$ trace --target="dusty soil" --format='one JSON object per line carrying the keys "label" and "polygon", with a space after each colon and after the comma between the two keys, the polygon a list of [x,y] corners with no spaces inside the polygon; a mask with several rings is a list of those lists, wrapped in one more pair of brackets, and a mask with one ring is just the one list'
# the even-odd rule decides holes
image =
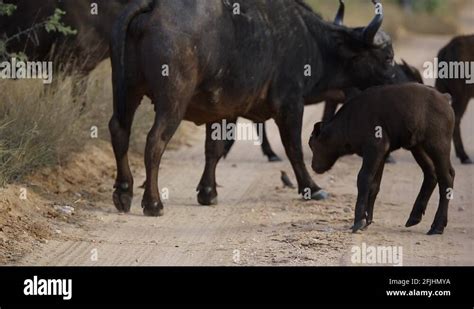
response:
{"label": "dusty soil", "polygon": [[[217,175],[219,185],[219,205],[215,207],[202,207],[197,205],[195,189],[204,167],[203,131],[200,127],[196,133],[198,140],[190,147],[166,153],[162,165],[159,186],[169,189],[170,195],[165,205],[167,214],[161,218],[147,218],[142,215],[140,204],[143,191],[137,188],[132,213],[128,215],[119,215],[112,204],[111,190],[115,168],[110,146],[103,142],[92,142],[86,152],[77,155],[70,165],[62,169],[48,170],[32,177],[27,186],[29,194],[26,201],[19,199],[19,190],[25,186],[16,185],[0,191],[0,263],[18,265],[332,265],[351,265],[351,247],[363,243],[372,246],[403,246],[403,265],[474,265],[474,211],[473,206],[474,166],[463,166],[452,156],[457,173],[454,199],[450,206],[450,221],[444,236],[426,236],[434,217],[438,196],[434,194],[424,220],[419,226],[409,229],[403,228],[422,182],[422,173],[408,152],[401,151],[394,154],[398,164],[387,166],[375,211],[375,222],[368,231],[353,236],[350,231],[357,191],[355,184],[361,161],[358,157],[347,157],[340,160],[331,172],[314,178],[332,194],[328,200],[321,202],[301,200],[296,191],[282,187],[280,171],[287,171],[293,179],[289,162],[267,163],[259,148],[249,143],[238,143],[229,157],[219,165]],[[398,42],[397,55],[420,68],[423,62],[434,58],[437,51],[448,41],[450,37],[407,35]],[[320,119],[323,106],[307,107],[304,124],[305,156],[309,166],[311,155],[306,143],[314,123]],[[463,123],[463,133],[468,152],[474,157],[474,106],[470,105]],[[135,154],[131,158],[136,184],[141,184],[144,179],[143,159]],[[276,127],[272,122],[269,126],[270,141],[279,155],[285,157]],[[464,16],[464,25],[474,27],[472,16]],[[66,213],[64,206],[74,207],[72,214]]]}

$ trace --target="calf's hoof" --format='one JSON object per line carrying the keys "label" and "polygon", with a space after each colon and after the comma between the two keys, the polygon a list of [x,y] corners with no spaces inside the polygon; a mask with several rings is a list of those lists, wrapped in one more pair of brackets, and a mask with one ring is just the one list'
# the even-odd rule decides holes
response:
{"label": "calf's hoof", "polygon": [[405,225],[407,228],[415,226],[419,224],[422,220],[417,218],[409,218]]}
{"label": "calf's hoof", "polygon": [[268,155],[267,158],[268,156],[268,161],[271,162],[280,162],[283,160],[280,157],[274,154],[272,155]]}
{"label": "calf's hoof", "polygon": [[428,233],[426,234],[429,235],[442,235],[444,232],[444,228],[438,228],[432,227]]}
{"label": "calf's hoof", "polygon": [[319,190],[311,195],[311,199],[314,200],[319,201],[328,199],[329,195],[326,191],[322,190]]}
{"label": "calf's hoof", "polygon": [[124,213],[129,213],[131,208],[133,197],[133,192],[129,192],[129,185],[126,183],[124,183],[120,185],[117,185],[112,197],[113,197],[113,201],[116,208],[119,212]]}
{"label": "calf's hoof", "polygon": [[217,192],[214,188],[210,187],[203,187],[198,189],[199,193],[198,194],[198,203],[201,205],[206,206],[210,206],[217,205],[218,201],[217,196],[218,196]]}
{"label": "calf's hoof", "polygon": [[472,165],[473,163],[473,162],[468,156],[467,158],[461,159],[461,163],[464,165]]}
{"label": "calf's hoof", "polygon": [[164,215],[164,208],[162,203],[160,202],[146,203],[148,202],[142,201],[142,206],[144,215],[150,217],[160,217]]}
{"label": "calf's hoof", "polygon": [[362,219],[354,224],[351,229],[352,229],[352,233],[356,233],[360,230],[363,230],[367,228],[368,226],[368,225],[365,219]]}

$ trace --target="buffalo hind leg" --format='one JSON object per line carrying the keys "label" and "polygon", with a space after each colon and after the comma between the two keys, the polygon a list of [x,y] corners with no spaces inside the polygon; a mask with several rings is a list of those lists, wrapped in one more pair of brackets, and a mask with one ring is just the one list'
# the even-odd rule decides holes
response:
{"label": "buffalo hind leg", "polygon": [[[217,194],[216,173],[217,164],[224,155],[226,143],[224,140],[216,140],[212,138],[212,130],[213,124],[206,124],[206,131],[205,154],[205,160],[206,162],[204,171],[197,189],[198,193],[198,203],[205,206],[216,205],[218,193]],[[230,123],[236,123],[235,119],[227,122]]]}
{"label": "buffalo hind leg", "polygon": [[261,122],[263,123],[256,123],[257,126],[262,126],[262,137],[261,135],[262,146],[261,144],[262,151],[267,158],[268,158],[269,162],[278,162],[282,161],[280,157],[274,152],[269,142],[266,129],[266,125],[265,122]]}
{"label": "buffalo hind leg", "polygon": [[462,138],[461,129],[461,121],[466,111],[468,104],[470,98],[457,98],[453,99],[452,106],[455,112],[455,128],[453,138],[453,140],[455,147],[456,154],[462,163],[463,164],[472,164],[473,162],[467,154],[465,150]]}
{"label": "buffalo hind leg", "polygon": [[325,200],[329,195],[317,185],[312,179],[306,167],[303,154],[301,137],[302,129],[304,106],[302,98],[294,98],[290,101],[283,103],[282,108],[287,109],[280,112],[278,117],[275,119],[280,132],[281,138],[287,155],[292,165],[298,183],[299,193],[303,195],[304,199],[309,200]]}
{"label": "buffalo hind leg", "polygon": [[424,148],[418,147],[411,151],[416,161],[423,171],[424,177],[423,183],[421,189],[415,202],[412,211],[408,220],[405,227],[411,227],[416,225],[421,222],[426,210],[427,206],[435,188],[438,182],[435,168],[433,162],[423,149]]}
{"label": "buffalo hind leg", "polygon": [[440,147],[436,150],[431,148],[428,153],[434,164],[438,181],[439,189],[439,203],[435,218],[428,235],[432,235],[443,234],[448,222],[448,208],[450,199],[452,199],[454,193],[453,191],[455,172],[450,161],[450,145],[444,145],[444,147]]}
{"label": "buffalo hind leg", "polygon": [[[172,137],[178,128],[184,116],[188,99],[182,99],[183,97],[174,99],[172,95],[166,95],[173,91],[164,86],[161,91],[161,97],[159,94],[153,101],[155,108],[155,118],[153,126],[148,134],[145,151],[145,162],[146,172],[145,191],[143,196],[142,205],[144,215],[154,217],[162,216],[165,213],[158,186],[159,169],[163,153]],[[177,92],[175,89],[173,93]]]}
{"label": "buffalo hind leg", "polygon": [[109,123],[109,127],[117,168],[117,175],[114,187],[113,200],[116,208],[120,212],[128,213],[131,207],[133,196],[133,177],[129,165],[128,154],[131,129],[135,112],[141,101],[143,96],[133,91],[129,91],[127,102],[127,113],[121,122],[118,115],[115,111]]}

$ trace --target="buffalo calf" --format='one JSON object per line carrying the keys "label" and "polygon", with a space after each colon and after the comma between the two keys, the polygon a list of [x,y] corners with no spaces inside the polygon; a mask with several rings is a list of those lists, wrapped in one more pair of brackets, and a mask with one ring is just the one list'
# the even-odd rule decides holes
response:
{"label": "buffalo calf", "polygon": [[323,173],[330,170],[340,156],[357,154],[363,158],[363,164],[357,179],[358,193],[353,232],[366,228],[372,223],[374,204],[379,190],[386,158],[393,151],[404,147],[411,152],[424,173],[424,181],[406,226],[410,227],[420,223],[430,198],[437,184],[439,184],[440,198],[437,212],[429,234],[442,234],[447,225],[448,207],[452,194],[455,173],[450,160],[451,141],[455,122],[455,117],[447,95],[442,94],[432,88],[416,84],[406,84],[371,88],[347,102],[330,122],[316,124],[309,144],[313,152],[312,168],[317,173]]}

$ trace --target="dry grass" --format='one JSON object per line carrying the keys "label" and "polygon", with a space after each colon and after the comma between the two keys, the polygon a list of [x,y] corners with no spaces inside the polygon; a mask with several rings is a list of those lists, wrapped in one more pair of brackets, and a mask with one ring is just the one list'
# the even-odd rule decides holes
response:
{"label": "dry grass", "polygon": [[[104,61],[90,76],[87,91],[82,98],[71,98],[72,77],[56,76],[59,80],[57,89],[53,89],[36,80],[0,80],[0,186],[13,181],[18,181],[38,168],[46,166],[64,163],[71,152],[80,150],[91,138],[91,128],[98,127],[98,139],[109,140],[108,122],[112,114],[112,98],[111,73],[109,61]],[[148,100],[145,100],[137,113],[131,140],[131,150],[143,152],[147,134],[152,125],[154,117],[153,107]],[[194,125],[185,122],[180,128],[170,144],[168,149],[177,149],[183,145],[189,144],[195,131]],[[87,103],[86,111],[80,112],[81,103],[85,99]]]}
{"label": "dry grass", "polygon": [[65,78],[56,91],[49,88],[44,88],[42,82],[33,80],[11,81],[1,80],[0,86],[0,184],[19,179],[39,167],[60,162],[64,159],[67,154],[78,147],[77,138],[79,110],[70,98],[69,86]]}

